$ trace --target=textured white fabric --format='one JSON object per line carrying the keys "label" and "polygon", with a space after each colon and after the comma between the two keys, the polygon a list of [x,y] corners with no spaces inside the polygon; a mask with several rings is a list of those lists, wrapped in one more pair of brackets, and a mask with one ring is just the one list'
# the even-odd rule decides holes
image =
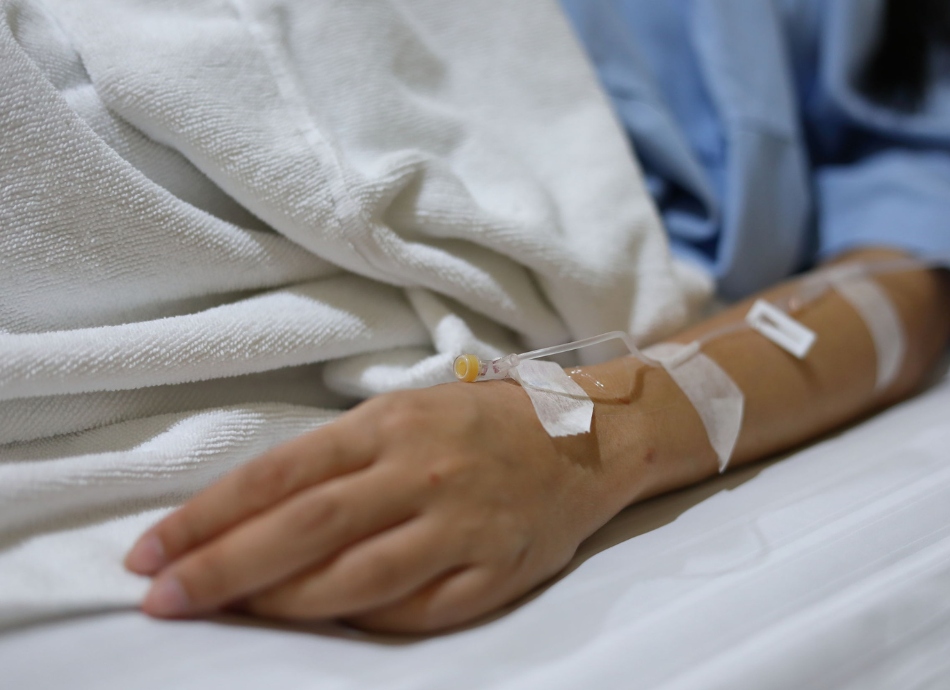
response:
{"label": "textured white fabric", "polygon": [[625,140],[554,1],[309,0],[3,0],[0,15],[0,619],[10,621],[127,601],[142,585],[122,572],[117,558],[145,524],[129,516],[174,505],[225,471],[276,443],[320,424],[358,397],[448,380],[453,357],[463,351],[489,357],[621,328],[647,340],[679,327],[689,303]]}
{"label": "textured white fabric", "polygon": [[137,600],[143,595],[147,580],[127,574],[121,566],[121,553],[158,513],[141,511],[177,504],[247,458],[331,420],[334,413],[308,407],[294,407],[284,404],[252,404],[191,413],[171,414],[130,421],[74,435],[57,437],[4,449],[0,477],[0,627],[54,615],[97,610]]}
{"label": "textured white fabric", "polygon": [[[280,626],[238,621],[161,623],[130,611],[30,626],[0,634],[0,662],[4,687],[115,690],[179,690],[285,688],[300,690],[574,690],[581,687],[602,690],[845,690],[942,689],[950,686],[950,426],[950,378],[937,388],[774,464],[741,467],[708,483],[629,508],[587,541],[564,577],[504,615],[453,634],[419,639],[378,639],[331,626]],[[120,529],[91,525],[84,541],[99,558],[118,557],[125,544]],[[88,561],[72,547],[80,542],[50,535],[64,549],[61,572],[49,574],[65,580],[71,568]],[[104,604],[128,607],[138,592],[134,583],[115,583],[115,593]],[[137,516],[130,529],[142,528],[154,515]]]}

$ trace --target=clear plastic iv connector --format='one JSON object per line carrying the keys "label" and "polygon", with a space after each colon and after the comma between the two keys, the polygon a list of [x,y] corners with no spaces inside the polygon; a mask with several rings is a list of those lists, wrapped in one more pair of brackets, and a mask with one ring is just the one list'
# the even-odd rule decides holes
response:
{"label": "clear plastic iv connector", "polygon": [[510,378],[509,372],[523,361],[552,356],[599,344],[616,339],[623,341],[633,356],[651,366],[660,366],[659,362],[646,355],[635,345],[631,336],[627,333],[620,331],[614,331],[592,337],[564,344],[517,354],[511,354],[492,360],[482,360],[472,354],[462,354],[455,359],[453,369],[457,380],[465,382],[474,382]]}

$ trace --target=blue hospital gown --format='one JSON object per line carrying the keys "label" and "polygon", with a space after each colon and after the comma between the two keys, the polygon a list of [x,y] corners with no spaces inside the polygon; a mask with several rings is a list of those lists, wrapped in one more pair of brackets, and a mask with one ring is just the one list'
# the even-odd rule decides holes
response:
{"label": "blue hospital gown", "polygon": [[859,246],[891,246],[929,257],[950,256],[950,56],[934,52],[935,69],[926,100],[917,112],[902,112],[877,104],[861,94],[854,84],[878,38],[885,0],[561,0],[634,146],[676,254],[699,263],[716,277],[721,294],[734,298],[762,289],[823,258]]}

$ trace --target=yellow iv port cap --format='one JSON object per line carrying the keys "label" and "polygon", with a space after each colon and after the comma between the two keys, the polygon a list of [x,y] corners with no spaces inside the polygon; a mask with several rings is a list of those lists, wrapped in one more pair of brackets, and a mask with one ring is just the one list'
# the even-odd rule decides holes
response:
{"label": "yellow iv port cap", "polygon": [[478,357],[472,354],[464,354],[458,356],[454,362],[454,371],[455,375],[459,381],[468,382],[473,382],[477,379],[480,368],[480,363]]}

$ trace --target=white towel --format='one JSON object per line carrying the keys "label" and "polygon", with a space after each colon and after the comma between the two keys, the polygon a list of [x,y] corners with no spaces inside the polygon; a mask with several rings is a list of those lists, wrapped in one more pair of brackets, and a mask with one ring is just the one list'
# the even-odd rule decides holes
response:
{"label": "white towel", "polygon": [[356,3],[321,0],[10,0],[0,12],[0,621],[134,602],[142,583],[121,571],[119,559],[143,524],[133,516],[174,506],[235,464],[327,420],[356,397],[448,380],[451,359],[464,350],[487,357],[622,328],[645,342],[681,326],[694,297],[673,266],[657,220],[622,134],[555,2],[376,0]]}

